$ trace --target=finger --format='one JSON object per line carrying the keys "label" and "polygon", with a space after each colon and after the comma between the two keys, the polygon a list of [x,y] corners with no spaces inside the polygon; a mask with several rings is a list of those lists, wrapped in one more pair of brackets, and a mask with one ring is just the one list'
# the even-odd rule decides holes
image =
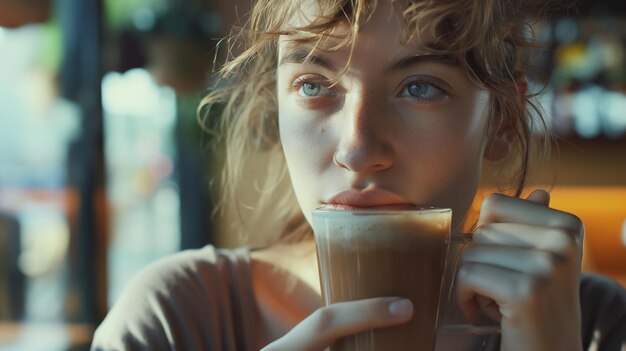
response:
{"label": "finger", "polygon": [[457,300],[457,306],[465,318],[470,322],[475,322],[479,314],[484,316],[495,322],[500,322],[501,316],[497,303],[492,299],[479,294],[469,294],[464,297],[458,296],[456,297],[461,300]]}
{"label": "finger", "polygon": [[563,258],[545,251],[523,248],[505,246],[483,245],[477,245],[464,251],[463,256],[463,262],[477,263],[500,267],[513,271],[532,275],[539,279],[547,280],[554,274],[560,262],[563,262]]}
{"label": "finger", "polygon": [[[569,213],[549,208],[541,204],[526,200],[494,193],[487,197],[482,203],[478,226],[490,223],[516,223],[555,228],[562,228],[575,233],[582,233],[582,223],[579,218]],[[541,195],[534,195],[532,199],[538,198]],[[541,201],[541,199],[536,200]]]}
{"label": "finger", "polygon": [[404,323],[410,320],[413,310],[410,300],[397,298],[376,298],[345,302],[330,305],[317,310],[282,337],[262,350],[270,351],[285,350],[322,350],[330,345],[339,338],[376,328],[387,327]]}
{"label": "finger", "polygon": [[476,302],[476,296],[481,295],[492,300],[499,306],[499,313],[504,317],[512,318],[513,316],[506,314],[512,310],[520,310],[519,308],[513,309],[510,308],[512,304],[520,305],[532,303],[532,299],[535,290],[543,286],[541,282],[526,274],[500,267],[493,266],[486,264],[473,263],[467,262],[460,268],[457,278],[457,289],[456,294],[458,307],[466,318],[474,318],[479,308]]}
{"label": "finger", "polygon": [[499,307],[494,300],[487,297],[481,295],[477,295],[475,299],[476,303],[477,304],[481,314],[492,320],[496,322],[500,322],[502,317],[499,311]]}
{"label": "finger", "polygon": [[542,205],[546,207],[549,207],[550,199],[550,193],[544,190],[540,189],[535,189],[527,198],[527,200],[537,204]]}
{"label": "finger", "polygon": [[524,248],[531,248],[549,252],[567,259],[578,252],[580,248],[580,237],[574,233],[558,228],[543,228],[529,225],[513,223],[490,223],[477,228],[472,239],[473,243],[479,245],[496,245],[517,247]]}

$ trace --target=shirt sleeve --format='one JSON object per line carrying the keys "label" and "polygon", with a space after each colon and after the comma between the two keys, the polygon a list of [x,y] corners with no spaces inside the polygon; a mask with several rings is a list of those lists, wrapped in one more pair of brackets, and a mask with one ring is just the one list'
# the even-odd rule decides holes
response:
{"label": "shirt sleeve", "polygon": [[91,350],[105,351],[110,350],[217,350],[232,349],[227,345],[222,344],[223,340],[215,313],[219,313],[220,308],[219,304],[220,286],[210,282],[220,282],[218,262],[214,259],[215,255],[214,250],[205,249],[179,253],[151,265],[142,271],[132,280],[96,331],[92,343]]}
{"label": "shirt sleeve", "polygon": [[620,284],[609,279],[598,275],[584,274],[581,278],[580,293],[582,321],[582,333],[584,350],[593,351],[622,351],[626,350],[626,290]]}

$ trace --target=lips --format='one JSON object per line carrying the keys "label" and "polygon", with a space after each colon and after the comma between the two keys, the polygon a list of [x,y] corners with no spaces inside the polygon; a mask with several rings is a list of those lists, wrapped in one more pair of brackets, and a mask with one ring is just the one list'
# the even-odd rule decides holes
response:
{"label": "lips", "polygon": [[357,210],[361,209],[374,210],[406,210],[415,209],[416,205],[410,203],[397,194],[380,189],[371,189],[364,191],[347,191],[341,192],[333,196],[322,205],[323,209],[344,210]]}

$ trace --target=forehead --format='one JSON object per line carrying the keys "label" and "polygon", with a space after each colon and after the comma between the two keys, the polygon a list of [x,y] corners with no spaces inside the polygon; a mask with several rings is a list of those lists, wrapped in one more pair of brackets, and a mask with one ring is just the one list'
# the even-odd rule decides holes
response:
{"label": "forehead", "polygon": [[324,32],[324,35],[314,34],[302,29],[308,26],[318,24],[314,21],[329,17],[321,7],[320,2],[304,0],[298,9],[294,10],[284,27],[290,34],[279,36],[279,50],[299,45],[305,42],[322,51],[335,51],[339,49],[345,49],[353,44],[357,47],[366,48],[385,49],[397,48],[402,46],[412,50],[425,51],[425,47],[417,38],[408,42],[404,41],[407,31],[407,25],[402,15],[401,1],[392,4],[388,1],[379,1],[375,9],[362,21],[362,25],[358,29],[358,40],[354,43],[347,39],[354,29],[346,19],[341,20]]}

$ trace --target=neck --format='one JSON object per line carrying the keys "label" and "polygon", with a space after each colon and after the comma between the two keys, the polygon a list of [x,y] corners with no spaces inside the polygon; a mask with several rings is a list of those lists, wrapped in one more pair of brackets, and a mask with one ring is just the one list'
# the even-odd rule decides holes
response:
{"label": "neck", "polygon": [[266,249],[252,252],[252,269],[254,289],[264,326],[264,333],[270,341],[285,333],[307,316],[317,309],[322,306],[320,291],[315,245],[313,239],[293,244],[279,244]]}
{"label": "neck", "polygon": [[318,295],[320,295],[319,276],[315,243],[312,239],[296,243],[284,244],[278,244],[268,251],[269,255],[264,262],[270,263],[277,271],[281,271],[286,275],[296,279],[304,284]]}

